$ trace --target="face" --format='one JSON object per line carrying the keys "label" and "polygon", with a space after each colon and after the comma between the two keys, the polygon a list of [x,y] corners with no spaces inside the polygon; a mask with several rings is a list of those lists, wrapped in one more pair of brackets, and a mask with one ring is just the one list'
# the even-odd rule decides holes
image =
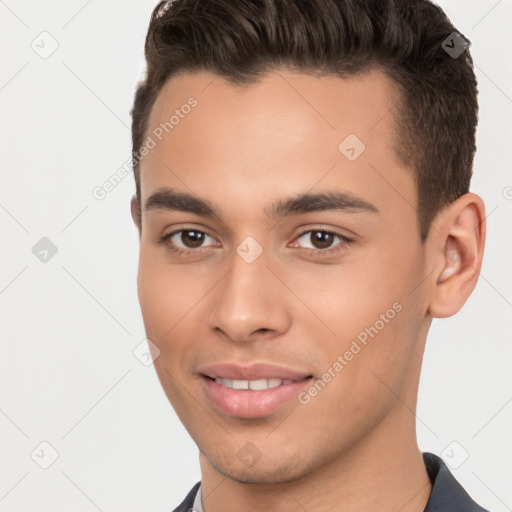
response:
{"label": "face", "polygon": [[156,371],[170,402],[207,461],[216,471],[242,482],[282,482],[296,479],[367,446],[398,443],[405,430],[414,431],[414,417],[404,403],[414,406],[423,344],[428,327],[426,293],[421,282],[428,273],[424,248],[419,237],[416,190],[412,172],[399,163],[393,151],[393,106],[398,99],[392,83],[377,70],[353,78],[317,77],[285,71],[268,74],[256,85],[237,87],[208,72],[185,73],[172,78],[159,93],[148,123],[148,151],[141,163],[141,229],[138,292],[146,332],[154,347]]}

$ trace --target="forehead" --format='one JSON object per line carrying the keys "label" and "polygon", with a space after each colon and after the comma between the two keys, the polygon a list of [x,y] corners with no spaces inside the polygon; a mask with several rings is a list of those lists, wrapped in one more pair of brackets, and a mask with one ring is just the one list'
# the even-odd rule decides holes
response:
{"label": "forehead", "polygon": [[385,201],[389,188],[414,203],[415,197],[412,174],[397,159],[393,150],[394,130],[393,108],[399,99],[397,91],[390,79],[380,71],[371,71],[348,78],[332,76],[316,77],[283,69],[267,74],[257,83],[243,86],[232,84],[219,76],[205,71],[179,74],[170,79],[160,91],[150,114],[146,135],[154,139],[155,145],[141,163],[141,193],[143,201],[158,188],[169,186],[210,198],[214,196],[227,203],[243,199],[242,209],[276,195],[301,193],[318,185],[324,190],[332,187],[374,200],[380,195],[379,202]]}

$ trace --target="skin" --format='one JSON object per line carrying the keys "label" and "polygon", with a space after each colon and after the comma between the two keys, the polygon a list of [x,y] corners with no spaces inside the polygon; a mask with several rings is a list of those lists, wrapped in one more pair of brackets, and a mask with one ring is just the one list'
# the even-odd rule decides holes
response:
{"label": "skin", "polygon": [[[136,197],[132,198],[132,215],[140,234],[138,293],[147,336],[161,352],[154,362],[160,382],[181,421],[199,447],[204,506],[207,512],[250,510],[294,511],[303,508],[311,512],[347,510],[422,511],[432,490],[416,440],[414,415],[424,345],[432,318],[454,315],[463,305],[477,282],[485,242],[484,205],[478,196],[470,192],[443,209],[435,218],[426,243],[420,241],[414,173],[398,161],[393,150],[393,106],[399,99],[393,83],[378,70],[347,79],[309,76],[284,69],[267,74],[258,85],[238,87],[209,72],[183,73],[170,79],[160,92],[149,119],[148,134],[193,95],[199,103],[141,162],[141,225]],[[271,362],[321,377],[364,329],[371,326],[396,302],[403,309],[306,405],[293,400],[268,417],[253,419],[231,417],[216,410],[202,389],[198,369],[206,364]],[[301,193],[336,190],[348,193],[374,205],[378,211],[320,211],[269,219],[264,212],[272,203]],[[165,209],[143,210],[148,198],[164,186],[208,200],[220,211],[221,219]],[[158,240],[181,227],[207,233],[199,252],[180,256]],[[337,148],[348,134],[356,134],[367,148],[355,161],[349,161]],[[254,262],[248,264],[235,250],[248,235],[254,238],[264,250]],[[349,244],[337,237],[315,252],[310,231],[324,228],[354,240]],[[261,458],[249,468],[238,455],[247,442]],[[173,237],[176,248],[190,248],[190,238]]]}

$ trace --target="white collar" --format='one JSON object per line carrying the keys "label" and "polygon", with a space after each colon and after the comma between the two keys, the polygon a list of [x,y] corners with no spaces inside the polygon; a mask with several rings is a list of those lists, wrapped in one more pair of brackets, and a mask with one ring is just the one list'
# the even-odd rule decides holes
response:
{"label": "white collar", "polygon": [[194,501],[193,508],[192,510],[195,512],[204,512],[203,506],[202,503],[202,491],[201,485],[200,485],[197,491]]}

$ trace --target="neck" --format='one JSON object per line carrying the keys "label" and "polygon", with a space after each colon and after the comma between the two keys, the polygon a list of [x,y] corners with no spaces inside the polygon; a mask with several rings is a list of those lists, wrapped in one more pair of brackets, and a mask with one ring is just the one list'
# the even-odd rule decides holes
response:
{"label": "neck", "polygon": [[[275,512],[290,512],[302,509],[311,512],[358,510],[386,512],[423,512],[431,490],[431,486],[414,433],[414,421],[412,426],[402,423],[402,428],[396,429],[396,423],[389,417],[395,414],[404,414],[404,408],[412,416],[403,404],[397,401],[395,408],[372,433],[349,451],[313,472],[294,481],[271,484],[246,484],[235,481],[219,473],[204,456],[200,453],[202,495],[205,512],[238,512],[242,510],[271,510]],[[381,439],[389,439],[389,443],[383,443]]]}

